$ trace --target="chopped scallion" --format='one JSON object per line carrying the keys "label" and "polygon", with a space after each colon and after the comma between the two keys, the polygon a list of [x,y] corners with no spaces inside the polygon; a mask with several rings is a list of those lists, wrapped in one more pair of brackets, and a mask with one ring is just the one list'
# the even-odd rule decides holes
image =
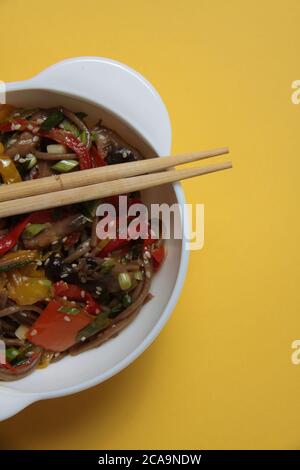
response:
{"label": "chopped scallion", "polygon": [[70,171],[74,169],[77,165],[78,167],[79,162],[75,160],[61,160],[52,166],[52,169],[61,173],[65,173]]}
{"label": "chopped scallion", "polygon": [[45,224],[29,224],[25,229],[23,233],[22,237],[26,239],[29,239],[34,237],[44,230],[46,226]]}
{"label": "chopped scallion", "polygon": [[130,289],[132,284],[130,274],[126,272],[122,272],[124,273],[119,273],[118,278],[118,280],[121,290],[126,290]]}

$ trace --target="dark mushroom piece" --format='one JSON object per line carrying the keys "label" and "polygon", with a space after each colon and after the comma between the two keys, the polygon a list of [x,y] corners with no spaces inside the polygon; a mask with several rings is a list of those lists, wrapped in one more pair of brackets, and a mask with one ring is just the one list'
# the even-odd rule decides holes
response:
{"label": "dark mushroom piece", "polygon": [[5,150],[5,153],[9,156],[13,157],[16,155],[20,155],[20,157],[23,157],[30,153],[33,153],[35,148],[38,146],[40,139],[39,137],[35,135],[28,131],[24,131],[18,136],[14,138],[9,140]]}
{"label": "dark mushroom piece", "polygon": [[131,146],[120,136],[115,132],[108,128],[104,126],[98,125],[93,130],[93,135],[95,139],[98,151],[101,154],[108,164],[112,164],[133,161],[138,160],[142,158],[138,150]]}

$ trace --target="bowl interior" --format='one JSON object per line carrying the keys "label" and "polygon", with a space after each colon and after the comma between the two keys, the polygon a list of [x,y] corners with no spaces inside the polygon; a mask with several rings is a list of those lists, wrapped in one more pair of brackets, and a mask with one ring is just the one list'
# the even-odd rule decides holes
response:
{"label": "bowl interior", "polygon": [[[154,298],[144,306],[134,321],[118,336],[96,349],[81,354],[75,357],[67,357],[45,369],[38,370],[26,378],[4,385],[8,387],[17,390],[36,393],[50,393],[89,382],[97,377],[99,382],[113,374],[118,365],[134,352],[153,331],[163,319],[164,312],[174,289],[180,265],[182,250],[182,240],[177,240],[166,240],[167,255],[166,260],[161,269],[153,278],[151,289]],[[49,107],[61,104],[70,108],[75,111],[85,111],[88,115],[90,124],[102,119],[104,124],[115,130],[132,145],[139,149],[144,156],[152,156],[156,153],[147,142],[123,121],[105,109],[92,102],[83,101],[76,97],[42,90],[31,90],[21,91],[8,91],[7,102],[17,105],[31,108],[37,106]],[[165,203],[172,204],[178,201],[172,184],[159,187],[144,191],[142,199],[147,203]]]}

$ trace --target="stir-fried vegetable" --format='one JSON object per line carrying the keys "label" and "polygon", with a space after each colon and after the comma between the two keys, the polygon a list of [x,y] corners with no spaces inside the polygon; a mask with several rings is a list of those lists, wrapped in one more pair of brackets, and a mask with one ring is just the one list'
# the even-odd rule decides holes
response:
{"label": "stir-fried vegetable", "polygon": [[54,296],[58,297],[62,296],[63,297],[71,300],[75,300],[85,302],[85,306],[84,308],[88,313],[93,314],[97,314],[101,312],[101,307],[95,300],[90,293],[84,290],[79,286],[73,284],[69,284],[63,281],[56,282],[53,287],[54,289]]}
{"label": "stir-fried vegetable", "polygon": [[68,131],[72,133],[75,137],[79,137],[80,135],[80,133],[77,127],[69,121],[67,120],[63,120],[60,127],[66,131]]}
{"label": "stir-fried vegetable", "polygon": [[52,112],[42,124],[41,123],[40,129],[43,130],[47,131],[53,128],[58,126],[64,119],[64,116],[62,112],[58,110],[57,110],[53,112]]}
{"label": "stir-fried vegetable", "polygon": [[5,254],[0,260],[0,273],[9,271],[13,269],[20,268],[39,259],[40,255],[38,251],[22,250],[12,252]]}
{"label": "stir-fried vegetable", "polygon": [[104,329],[109,325],[110,321],[108,317],[108,313],[106,312],[102,312],[87,326],[79,331],[77,334],[76,340],[79,341],[83,341],[95,334],[98,333]]}
{"label": "stir-fried vegetable", "polygon": [[65,173],[71,171],[79,165],[79,162],[75,160],[61,160],[52,166],[52,169],[61,173]]}
{"label": "stir-fried vegetable", "polygon": [[33,343],[47,350],[57,352],[61,352],[66,350],[70,347],[75,344],[78,333],[82,329],[92,321],[91,317],[83,310],[75,314],[74,313],[70,314],[60,310],[64,305],[63,303],[56,300],[52,300],[28,332],[28,339]]}
{"label": "stir-fried vegetable", "polygon": [[5,184],[10,184],[23,181],[12,159],[8,156],[6,156],[0,155],[0,173]]}
{"label": "stir-fried vegetable", "polygon": [[45,224],[37,223],[29,223],[25,229],[22,235],[23,238],[27,238],[27,239],[35,237],[37,235],[44,230],[45,230],[46,226]]}
{"label": "stir-fried vegetable", "polygon": [[67,149],[66,146],[59,144],[49,144],[51,145],[47,145],[47,153],[50,154],[62,154],[67,153]]}
{"label": "stir-fried vegetable", "polygon": [[9,381],[19,379],[29,374],[37,365],[39,361],[41,356],[41,352],[32,350],[30,356],[26,356],[25,354],[20,354],[10,363],[0,364],[0,380]]}
{"label": "stir-fried vegetable", "polygon": [[125,273],[119,273],[118,278],[119,283],[121,290],[129,290],[131,287],[132,283],[130,275],[126,272],[127,273],[123,272]]}
{"label": "stir-fried vegetable", "polygon": [[163,247],[163,245],[159,247],[154,249],[151,251],[151,255],[153,260],[154,267],[155,269],[159,269],[164,259],[165,255],[164,245]]}
{"label": "stir-fried vegetable", "polygon": [[92,145],[91,149],[90,150],[90,154],[92,162],[92,166],[95,168],[107,165],[103,157],[95,145]]}
{"label": "stir-fried vegetable", "polygon": [[6,350],[6,359],[8,362],[12,362],[20,353],[19,349],[12,347],[7,349]]}
{"label": "stir-fried vegetable", "polygon": [[20,305],[31,305],[51,297],[51,282],[46,278],[43,270],[26,270],[26,266],[18,269],[13,269],[7,272],[7,289],[8,297]]}
{"label": "stir-fried vegetable", "polygon": [[51,129],[48,131],[39,130],[39,135],[42,137],[46,137],[66,146],[71,149],[79,156],[80,160],[80,170],[92,168],[92,163],[91,158],[89,152],[87,148],[80,139],[76,137],[70,132],[65,131],[60,129]]}
{"label": "stir-fried vegetable", "polygon": [[[1,339],[6,343],[6,364],[0,366],[0,380],[15,380],[25,376],[37,368],[43,368],[67,354],[74,354],[99,345],[118,334],[137,314],[144,302],[150,298],[149,289],[152,270],[158,269],[165,256],[164,248],[160,241],[150,236],[144,241],[121,236],[123,216],[118,213],[119,195],[102,200],[34,212],[25,217],[10,217],[0,220],[0,322]],[[87,116],[83,113],[75,113],[61,106],[50,109],[18,109],[9,105],[0,105],[0,179],[5,185],[36,178],[81,170],[141,159],[138,151],[129,145],[117,134],[99,123],[90,129],[82,119]],[[97,237],[97,225],[100,218],[97,214],[97,207],[103,202],[113,204],[117,214],[108,223],[115,227],[118,235],[114,239],[106,238],[100,241]],[[141,202],[139,194],[127,194],[127,206]]]}
{"label": "stir-fried vegetable", "polygon": [[2,255],[6,253],[12,249],[17,243],[22,233],[29,222],[30,220],[30,216],[28,216],[20,222],[6,235],[1,238],[0,239],[0,255]]}

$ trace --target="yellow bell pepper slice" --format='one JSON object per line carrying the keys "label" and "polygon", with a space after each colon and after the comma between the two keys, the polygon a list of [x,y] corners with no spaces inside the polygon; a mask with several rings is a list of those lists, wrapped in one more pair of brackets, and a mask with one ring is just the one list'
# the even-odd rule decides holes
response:
{"label": "yellow bell pepper slice", "polygon": [[9,184],[10,184],[23,181],[13,161],[9,156],[5,156],[1,155],[0,158],[0,173],[3,179],[4,183]]}
{"label": "yellow bell pepper slice", "polygon": [[25,275],[28,273],[28,266],[23,268],[12,270],[7,273],[7,289],[8,297],[15,301],[18,305],[26,305],[33,304],[39,301],[44,300],[52,296],[52,287],[51,283],[44,275],[43,271],[39,272],[39,275],[43,275],[43,277],[37,277],[37,270],[34,276]]}
{"label": "yellow bell pepper slice", "polygon": [[0,273],[23,267],[25,268],[25,266],[30,269],[36,269],[37,266],[35,262],[34,266],[29,264],[40,259],[40,254],[38,251],[28,250],[18,250],[13,252],[9,252],[0,258]]}

